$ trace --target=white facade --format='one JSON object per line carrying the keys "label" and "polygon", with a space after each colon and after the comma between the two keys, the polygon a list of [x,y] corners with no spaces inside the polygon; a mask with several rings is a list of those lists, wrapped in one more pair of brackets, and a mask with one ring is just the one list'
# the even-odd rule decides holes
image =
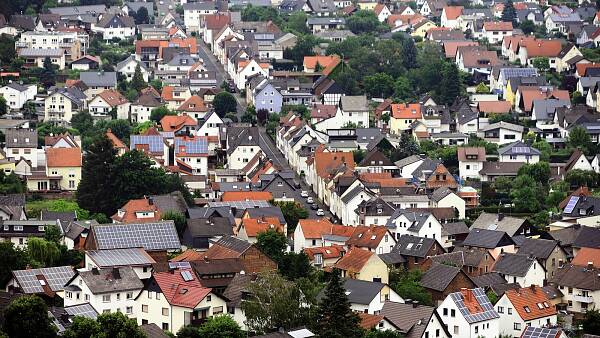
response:
{"label": "white facade", "polygon": [[508,283],[518,283],[522,287],[527,287],[532,285],[543,286],[545,278],[545,271],[543,267],[535,260],[528,270],[524,276],[502,275]]}
{"label": "white facade", "polygon": [[254,156],[260,151],[260,147],[257,145],[253,146],[239,146],[230,154],[228,154],[228,161],[227,163],[228,169],[243,169]]}
{"label": "white facade", "polygon": [[454,337],[468,338],[489,337],[497,337],[499,330],[499,318],[472,323],[469,323],[461,313],[456,304],[451,298],[450,296],[447,296],[437,309],[437,310],[451,335]]}
{"label": "white facade", "polygon": [[24,87],[26,89],[22,91],[16,89],[11,86],[5,86],[0,88],[0,96],[4,97],[8,106],[12,110],[20,110],[28,100],[33,100],[37,92],[37,85],[29,85]]}
{"label": "white facade", "polygon": [[[500,316],[500,324],[499,326],[500,334],[512,337],[520,337],[522,332],[526,326],[540,327],[544,327],[557,324],[557,315],[546,316],[525,321],[519,314],[515,307],[507,296],[503,295],[495,305],[496,310]],[[547,304],[550,306],[555,306],[552,304]],[[530,306],[536,306],[535,304]]]}

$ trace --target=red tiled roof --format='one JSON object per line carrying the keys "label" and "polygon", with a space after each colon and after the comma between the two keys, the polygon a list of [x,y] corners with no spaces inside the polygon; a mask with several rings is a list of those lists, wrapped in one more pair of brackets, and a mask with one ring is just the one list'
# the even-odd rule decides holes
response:
{"label": "red tiled roof", "polygon": [[190,116],[186,115],[176,116],[178,115],[166,115],[160,120],[161,126],[163,131],[167,132],[171,132],[178,131],[186,126],[197,126],[197,121]]}
{"label": "red tiled roof", "polygon": [[545,292],[538,286],[533,285],[530,287],[507,290],[505,294],[513,305],[521,318],[525,321],[556,315],[557,311],[554,305],[550,301]]}
{"label": "red tiled roof", "polygon": [[333,245],[329,246],[318,247],[308,248],[303,249],[304,253],[308,256],[311,261],[314,260],[315,254],[321,254],[323,259],[329,259],[342,257],[342,254],[346,251],[343,246],[339,245]]}
{"label": "red tiled roof", "polygon": [[443,10],[446,16],[446,19],[450,20],[454,20],[458,18],[461,15],[464,8],[463,6],[445,6]]}
{"label": "red tiled roof", "polygon": [[533,107],[533,101],[538,100],[549,98],[554,98],[559,99],[570,100],[569,92],[566,90],[560,90],[552,88],[531,86],[519,86],[518,88],[521,92],[521,100],[523,101],[524,111],[527,112],[531,112]]}
{"label": "red tiled roof", "polygon": [[576,72],[578,76],[583,77],[586,75],[587,69],[594,68],[600,68],[600,63],[580,63],[576,64]]}
{"label": "red tiled roof", "polygon": [[207,112],[208,110],[203,99],[199,96],[197,95],[193,95],[188,99],[177,109],[178,111],[193,112]]}
{"label": "red tiled roof", "polygon": [[225,202],[232,201],[240,201],[261,200],[268,201],[273,199],[271,192],[265,191],[229,191],[222,194],[221,200]]}
{"label": "red tiled roof", "polygon": [[512,22],[484,22],[483,29],[487,31],[512,31],[513,27]]}
{"label": "red tiled roof", "polygon": [[318,104],[314,106],[314,107],[311,111],[311,118],[319,118],[326,119],[335,116],[337,112],[337,107],[334,105],[330,105]]}
{"label": "red tiled roof", "polygon": [[[212,289],[203,287],[192,269],[179,269],[172,272],[157,272],[152,276],[160,288],[166,300],[172,305],[188,308],[195,308],[205,297],[211,293]],[[182,276],[182,272],[191,273],[194,279],[186,282]]]}
{"label": "red tiled roof", "polygon": [[331,152],[317,151],[314,156],[314,159],[316,167],[316,171],[317,175],[323,178],[328,177],[330,173],[329,171],[345,164],[347,168],[353,170],[355,165],[352,152]]}
{"label": "red tiled roof", "polygon": [[581,247],[577,252],[576,256],[572,260],[571,264],[578,266],[587,266],[590,262],[596,268],[600,268],[600,248],[595,248]]}
{"label": "red tiled roof", "polygon": [[409,104],[402,103],[398,104],[391,104],[392,112],[392,117],[396,119],[421,119],[422,117],[421,109],[421,105],[417,103]]}
{"label": "red tiled roof", "polygon": [[565,208],[569,201],[571,197],[575,196],[586,197],[592,196],[592,194],[586,186],[581,186],[560,202],[559,207],[561,210]]}
{"label": "red tiled roof", "polygon": [[80,148],[46,148],[47,167],[82,167],[82,154]]}
{"label": "red tiled roof", "polygon": [[323,219],[299,219],[298,225],[301,229],[305,239],[321,239],[323,235],[334,235],[346,237],[350,237],[354,231],[354,227],[347,226],[334,224],[324,217]]}
{"label": "red tiled roof", "polygon": [[351,236],[345,243],[350,247],[358,247],[363,248],[376,249],[385,236],[388,232],[387,227],[383,226],[357,226],[353,232]]}
{"label": "red tiled roof", "polygon": [[353,248],[345,255],[335,263],[335,267],[343,270],[356,273],[361,271],[368,261],[374,254],[370,251],[358,248]]}
{"label": "red tiled roof", "polygon": [[521,48],[526,48],[528,58],[541,57],[557,57],[560,53],[562,49],[561,41],[557,40],[525,40],[520,42]]}
{"label": "red tiled roof", "polygon": [[220,30],[228,24],[230,23],[230,15],[228,14],[224,14],[221,13],[217,14],[205,15],[204,18],[205,27],[210,30]]}
{"label": "red tiled roof", "polygon": [[329,56],[305,56],[304,59],[303,64],[306,69],[312,70],[316,70],[317,63],[322,69],[322,73],[327,75],[333,71],[341,61],[340,57],[336,55],[331,55]]}
{"label": "red tiled roof", "polygon": [[478,108],[480,112],[487,113],[507,113],[511,111],[512,105],[510,102],[506,101],[479,101],[478,104]]}
{"label": "red tiled roof", "polygon": [[127,147],[117,136],[112,133],[111,129],[107,129],[106,134],[107,138],[112,142],[114,148],[119,149],[127,149]]}
{"label": "red tiled roof", "polygon": [[169,260],[171,262],[188,262],[202,260],[203,256],[195,250],[189,249]]}
{"label": "red tiled roof", "polygon": [[[110,218],[116,221],[123,223],[150,222],[160,221],[160,213],[157,208],[155,204],[150,204],[150,201],[146,198],[130,200]],[[138,218],[137,215],[138,212],[149,212],[153,213],[154,217],[142,218]],[[119,212],[124,212],[123,216],[119,216]]]}
{"label": "red tiled roof", "polygon": [[376,315],[360,312],[358,314],[360,318],[360,325],[363,329],[368,330],[372,329],[377,327],[380,322],[384,319],[384,315]]}
{"label": "red tiled roof", "polygon": [[256,237],[259,233],[268,231],[270,229],[274,230],[278,232],[283,233],[284,231],[284,227],[279,221],[278,217],[265,217],[257,219],[251,218],[246,218],[242,220],[240,227],[244,228],[248,237]]}
{"label": "red tiled roof", "polygon": [[479,43],[476,41],[470,41],[466,40],[464,41],[444,41],[443,44],[446,57],[451,58],[449,57],[454,58],[459,47],[466,46],[479,46]]}

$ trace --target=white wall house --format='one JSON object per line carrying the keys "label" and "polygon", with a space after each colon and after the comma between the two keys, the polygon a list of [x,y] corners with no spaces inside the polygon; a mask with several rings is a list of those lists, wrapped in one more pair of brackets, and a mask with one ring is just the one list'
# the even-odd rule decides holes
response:
{"label": "white wall house", "polygon": [[520,337],[522,332],[526,326],[539,327],[545,327],[557,324],[557,311],[554,305],[540,287],[533,286],[525,288],[507,290],[495,305],[496,310],[500,316],[500,334],[513,337]]}
{"label": "white wall house", "polygon": [[501,253],[494,266],[493,271],[498,272],[509,283],[517,283],[522,287],[527,287],[533,285],[543,286],[546,274],[546,271],[536,258],[529,257],[525,255],[514,254],[510,253]]}
{"label": "white wall house", "polygon": [[390,229],[390,232],[394,233],[396,238],[397,239],[404,235],[417,236],[417,237],[432,238],[441,241],[442,235],[442,227],[440,223],[433,214],[425,212],[416,212],[399,209],[397,209],[388,221],[387,225]]}
{"label": "white wall house", "polygon": [[12,83],[0,88],[0,96],[4,97],[8,106],[10,110],[20,110],[28,100],[33,100],[37,93],[37,85],[34,84],[25,86],[15,83]]}
{"label": "white wall house", "polygon": [[[487,337],[497,337],[499,332],[499,315],[494,308],[485,294],[484,290],[480,288],[474,289],[462,289],[458,292],[449,294],[439,306],[437,310],[451,335],[454,337],[468,338]],[[474,307],[466,307],[465,304],[472,304],[477,306],[480,311],[473,311]],[[461,308],[466,308],[466,315],[461,312]]]}

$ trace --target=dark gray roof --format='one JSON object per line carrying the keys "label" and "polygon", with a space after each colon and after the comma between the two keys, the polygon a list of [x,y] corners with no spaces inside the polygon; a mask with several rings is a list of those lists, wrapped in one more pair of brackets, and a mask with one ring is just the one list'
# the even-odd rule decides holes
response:
{"label": "dark gray roof", "polygon": [[540,151],[528,145],[521,141],[517,141],[507,145],[503,147],[498,150],[499,155],[541,155]]}
{"label": "dark gray roof", "polygon": [[117,84],[117,79],[116,72],[80,72],[80,80],[89,87],[95,87],[93,86],[104,87],[102,86],[111,87],[115,87]]}
{"label": "dark gray roof", "polygon": [[406,235],[402,235],[397,241],[396,245],[391,252],[398,253],[404,256],[420,257],[422,258],[426,257],[427,254],[436,241],[435,239],[412,236]]}
{"label": "dark gray roof", "polygon": [[426,288],[441,292],[445,290],[459,273],[461,272],[461,268],[445,264],[433,263],[431,267],[423,274],[420,281],[420,285]]}
{"label": "dark gray roof", "polygon": [[490,272],[479,276],[473,277],[472,278],[473,282],[477,285],[477,287],[485,288],[500,284],[506,284],[507,282],[499,273],[495,272]]}
{"label": "dark gray roof", "polygon": [[119,28],[126,27],[131,28],[135,27],[135,22],[133,17],[115,14],[110,14],[112,15],[107,14],[101,18],[97,24],[98,27],[109,28]]}
{"label": "dark gray roof", "polygon": [[246,274],[241,274],[237,273],[231,281],[222,295],[230,301],[226,304],[230,307],[239,307],[241,304],[243,294],[246,290],[247,286],[254,280],[256,279],[256,275]]}
{"label": "dark gray roof", "polygon": [[410,223],[408,230],[415,232],[418,232],[422,227],[431,214],[431,213],[424,211],[414,211],[403,209],[396,209],[392,215],[388,220],[386,226],[394,229],[395,225],[394,221],[403,214],[407,218]]}
{"label": "dark gray roof", "polygon": [[583,226],[579,232],[573,243],[573,246],[579,248],[585,247],[592,248],[600,248],[600,229],[591,227]]}
{"label": "dark gray roof", "polygon": [[68,224],[69,222],[77,220],[77,215],[75,211],[69,211],[61,212],[45,210],[42,210],[40,214],[40,220],[55,220],[53,221],[60,220],[62,224],[63,223]]}
{"label": "dark gray roof", "polygon": [[227,248],[233,251],[241,254],[247,250],[251,247],[251,244],[247,242],[231,236],[224,236],[218,240],[215,244],[216,245]]}
{"label": "dark gray roof", "polygon": [[513,244],[513,242],[510,238],[505,232],[501,231],[490,230],[484,229],[475,229],[471,228],[471,230],[463,242],[463,245],[468,246],[486,248],[491,249],[502,246]]}
{"label": "dark gray roof", "polygon": [[251,218],[270,217],[278,217],[279,220],[281,224],[286,224],[286,221],[280,208],[281,207],[274,206],[270,207],[252,208],[246,209],[246,210],[248,214]]}
{"label": "dark gray roof", "polygon": [[505,275],[524,277],[527,273],[536,259],[525,255],[514,254],[508,253],[502,253],[498,258],[494,266],[493,271]]}
{"label": "dark gray roof", "polygon": [[200,207],[188,208],[187,211],[188,217],[191,219],[199,218],[220,217],[226,217],[229,219],[230,223],[234,224],[235,220],[234,216],[231,212],[231,208],[227,206],[223,206],[221,207],[206,207],[198,208]]}
{"label": "dark gray roof", "polygon": [[461,251],[454,251],[454,252],[442,254],[441,255],[431,256],[430,258],[434,263],[445,264],[457,267],[461,267],[465,265],[465,261],[463,252]]}
{"label": "dark gray roof", "polygon": [[6,148],[37,148],[38,144],[38,135],[35,130],[21,129],[9,129],[5,131]]}
{"label": "dark gray roof", "polygon": [[589,269],[586,267],[571,265],[570,264],[558,269],[555,273],[555,276],[551,279],[551,283],[564,287],[578,288],[593,291],[600,290],[600,270],[595,268]]}
{"label": "dark gray roof", "polygon": [[126,291],[142,290],[143,284],[135,272],[132,267],[120,267],[118,268],[98,269],[94,269],[87,271],[78,271],[78,274],[93,294],[99,294]]}
{"label": "dark gray roof", "polygon": [[239,146],[259,146],[259,131],[257,127],[228,127],[227,130],[227,141],[228,147],[227,151],[229,155]]}
{"label": "dark gray roof", "polygon": [[413,304],[392,302],[387,300],[384,304],[380,314],[384,316],[388,320],[395,326],[397,327],[400,332],[404,334],[409,332],[412,328],[420,322],[423,323],[428,323],[436,308],[429,306],[421,305],[413,306]]}
{"label": "dark gray roof", "polygon": [[153,323],[149,323],[151,324],[142,324],[139,328],[143,331],[147,338],[168,338],[169,336],[157,325]]}
{"label": "dark gray roof", "polygon": [[445,235],[450,235],[465,234],[469,233],[469,229],[465,222],[461,221],[457,222],[454,222],[442,224],[442,234]]}
{"label": "dark gray roof", "polygon": [[[187,219],[187,226],[185,232],[193,237],[210,237],[228,235],[233,235],[233,229],[232,225],[227,218],[219,217],[214,217],[210,218],[203,218]],[[184,245],[188,245],[188,244],[184,235],[183,242]]]}
{"label": "dark gray roof", "polygon": [[159,195],[154,195],[150,196],[154,204],[162,214],[168,211],[176,211],[184,215],[185,215],[187,209],[187,205],[183,196],[180,191],[176,191],[169,194]]}
{"label": "dark gray roof", "polygon": [[423,160],[423,159],[421,156],[417,155],[413,155],[408,157],[407,157],[394,162],[395,165],[399,167],[403,167],[416,162]]}
{"label": "dark gray roof", "polygon": [[437,189],[431,194],[431,199],[434,201],[438,202],[447,196],[453,193],[448,187],[441,187]]}
{"label": "dark gray roof", "polygon": [[391,253],[381,254],[377,255],[388,265],[402,264],[402,263],[406,262],[406,260],[402,255],[398,253],[390,252]]}
{"label": "dark gray roof", "polygon": [[521,255],[530,255],[536,258],[547,259],[552,253],[554,249],[558,244],[558,241],[554,240],[540,239],[524,238],[519,248],[517,253]]}
{"label": "dark gray roof", "polygon": [[343,203],[347,203],[353,199],[354,197],[358,196],[361,192],[366,191],[365,187],[359,184],[359,185],[356,186],[351,190],[345,193],[341,200]]}
{"label": "dark gray roof", "polygon": [[149,18],[154,16],[154,7],[152,2],[134,1],[129,1],[131,2],[126,2],[123,4],[133,11],[137,13],[137,12],[141,7],[145,7],[147,9]]}
{"label": "dark gray roof", "polygon": [[372,282],[354,279],[346,279],[344,282],[344,287],[350,303],[367,305],[371,303],[385,285],[384,283],[376,282]]}

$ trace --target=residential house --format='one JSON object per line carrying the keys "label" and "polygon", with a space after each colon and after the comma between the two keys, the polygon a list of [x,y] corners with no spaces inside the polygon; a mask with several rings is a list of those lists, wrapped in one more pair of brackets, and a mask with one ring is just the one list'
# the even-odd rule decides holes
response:
{"label": "residential house", "polygon": [[409,270],[420,267],[428,257],[434,256],[445,253],[445,251],[437,241],[430,238],[425,238],[405,235],[398,238],[397,243],[391,253],[401,255],[405,260],[404,264],[405,268]]}
{"label": "residential house", "polygon": [[466,201],[460,196],[448,187],[440,187],[434,191],[431,195],[430,204],[432,208],[449,208],[457,214],[456,218],[463,219],[466,217],[465,209],[466,207]]}
{"label": "residential house", "polygon": [[437,263],[433,263],[425,273],[423,274],[419,283],[426,291],[430,293],[434,302],[441,302],[450,294],[459,289],[472,288],[477,287],[471,279],[460,267]]}
{"label": "residential house", "polygon": [[59,88],[53,91],[49,92],[48,96],[44,99],[44,122],[51,122],[59,124],[69,124],[73,116],[87,108],[86,99],[86,94],[77,87],[71,87],[67,88]]}
{"label": "residential house", "polygon": [[531,285],[536,285],[540,286],[544,285],[546,273],[545,269],[535,257],[520,254],[506,253],[502,253],[498,257],[494,266],[493,271],[498,273],[502,276],[510,283],[517,283],[522,287],[527,287]]}
{"label": "residential house", "polygon": [[133,199],[128,201],[125,205],[118,209],[116,213],[111,218],[114,223],[133,223],[156,222],[161,220],[161,214],[159,211],[152,198],[145,197],[140,199]]}
{"label": "residential house", "polygon": [[3,241],[12,243],[16,247],[22,249],[27,248],[28,239],[33,237],[42,238],[45,236],[45,231],[48,226],[59,226],[61,225],[60,221],[55,220],[45,220],[41,221],[31,220],[8,220],[3,222],[3,226],[0,229],[0,237]]}
{"label": "residential house", "polygon": [[390,128],[390,132],[393,134],[399,135],[403,132],[410,130],[413,123],[418,120],[422,120],[423,116],[421,112],[421,105],[417,103],[411,104],[402,103],[398,104],[391,104]]}
{"label": "residential house", "polygon": [[234,127],[229,127],[227,131],[227,164],[229,169],[243,169],[261,150],[259,143],[259,130],[255,127],[248,128]]}
{"label": "residential house", "polygon": [[[379,315],[385,303],[390,302],[399,303],[403,303],[404,301],[399,295],[386,284],[381,282],[377,282],[354,279],[346,279],[342,282],[352,310],[361,313]],[[316,297],[320,299],[325,295],[323,291]]]}
{"label": "residential house", "polygon": [[454,29],[459,27],[458,19],[462,13],[464,6],[445,6],[442,11],[440,22],[441,27],[445,27]]}
{"label": "residential house", "polygon": [[524,127],[514,124],[502,121],[496,123],[490,124],[480,129],[480,134],[486,141],[494,143],[501,145],[514,142],[521,141],[523,135]]}
{"label": "residential house", "polygon": [[200,32],[201,28],[203,28],[201,24],[206,16],[210,15],[214,15],[218,13],[218,9],[216,1],[207,1],[205,2],[184,3],[183,8],[183,20],[185,28],[188,33],[195,32]]}
{"label": "residential house", "polygon": [[325,242],[333,237],[339,241],[345,243],[352,235],[355,228],[331,223],[328,219],[324,218],[322,219],[300,219],[296,228],[294,231],[294,252],[298,253],[307,248],[321,247],[325,246]]}
{"label": "residential house", "polygon": [[185,114],[180,115],[167,115],[162,118],[160,122],[162,130],[165,132],[174,133],[175,136],[190,136],[195,134],[198,123],[194,118]]}
{"label": "residential house", "polygon": [[568,264],[557,270],[554,278],[550,280],[550,284],[557,287],[563,295],[562,299],[562,303],[566,304],[566,309],[563,305],[560,309],[564,309],[570,312],[578,314],[582,314],[599,302],[600,302],[600,288],[597,286],[600,285],[600,271],[591,264],[585,267]]}
{"label": "residential house", "polygon": [[439,306],[442,320],[447,326],[448,330],[454,336],[475,338],[481,336],[488,337],[492,337],[497,335],[499,331],[499,315],[496,311],[486,295],[483,289],[478,288],[472,289],[461,289],[460,291],[449,294]]}
{"label": "residential house", "polygon": [[354,248],[360,248],[381,254],[388,253],[392,251],[396,244],[395,238],[385,226],[356,226],[350,237],[346,242],[349,249]]}
{"label": "residential house", "polygon": [[27,86],[15,83],[9,83],[9,84],[0,88],[0,96],[4,97],[7,105],[10,110],[18,110],[22,109],[26,102],[34,99],[37,94],[37,86],[32,84]]}
{"label": "residential house", "polygon": [[30,163],[31,167],[38,167],[38,136],[36,131],[25,129],[8,129],[5,133],[5,147],[4,152],[7,158],[14,161],[18,161],[22,158]]}
{"label": "residential house", "polygon": [[54,191],[58,190],[67,191],[75,191],[81,179],[82,161],[82,153],[80,148],[50,148],[46,149],[46,170],[33,172],[31,176],[27,176],[27,186],[30,191]]}
{"label": "residential house", "polygon": [[520,255],[524,255],[531,256],[537,259],[542,266],[546,271],[546,280],[553,278],[556,272],[568,258],[568,254],[561,246],[558,240],[543,239],[525,238],[519,243],[519,247],[517,253]]}
{"label": "residential house", "polygon": [[395,210],[391,217],[387,221],[386,225],[398,240],[402,236],[406,235],[432,239],[437,240],[441,240],[442,226],[436,217],[432,213],[421,210],[400,209],[400,208]]}
{"label": "residential house", "polygon": [[152,110],[153,110],[161,106],[160,95],[156,96],[150,93],[144,93],[139,96],[130,106],[131,121],[134,122],[142,123],[150,120]]}
{"label": "residential house", "polygon": [[78,270],[75,274],[65,285],[65,295],[64,302],[65,306],[80,305],[88,302],[98,313],[113,313],[120,312],[131,318],[135,318],[136,298],[145,286],[131,266],[125,267],[114,267],[101,269],[94,267],[89,270]]}
{"label": "residential house", "polygon": [[513,31],[513,27],[512,22],[493,22],[489,21],[483,23],[482,33],[481,37],[487,39],[490,43],[494,44],[503,41],[504,37],[508,36],[512,36]]}
{"label": "residential house", "polygon": [[117,73],[123,75],[127,81],[131,81],[133,78],[137,68],[139,67],[140,71],[145,82],[149,82],[150,72],[142,62],[136,59],[135,55],[130,55],[130,56],[116,65],[115,70]]}
{"label": "residential house", "polygon": [[477,248],[486,249],[495,260],[504,252],[513,253],[516,251],[514,242],[509,235],[502,231],[483,229],[477,229],[473,228],[463,242],[462,245],[467,248]]}
{"label": "residential house", "polygon": [[12,270],[12,278],[7,282],[6,291],[20,292],[29,295],[45,295],[52,299],[56,296],[64,299],[65,294],[64,289],[65,284],[71,279],[75,272],[71,266],[58,266],[56,267],[18,270]]}
{"label": "residential house", "polygon": [[81,82],[87,86],[87,88],[84,92],[88,99],[92,99],[103,91],[113,89],[117,90],[117,79],[116,72],[82,72],[79,74]]}
{"label": "residential house", "polygon": [[459,174],[461,179],[480,179],[479,171],[483,168],[483,165],[486,160],[486,155],[485,148],[481,147],[459,147],[457,149],[459,165]]}
{"label": "residential house", "polygon": [[557,325],[557,310],[548,297],[539,286],[531,285],[533,286],[510,290],[507,290],[494,306],[500,317],[500,334],[507,335],[514,337],[521,337],[521,332],[527,327],[549,327]]}
{"label": "residential house", "polygon": [[65,55],[63,50],[58,48],[48,49],[43,49],[23,48],[18,50],[18,56],[24,60],[24,67],[31,68],[43,68],[43,65],[46,58],[49,58],[52,64],[57,66],[58,69],[61,70],[65,69],[66,64],[66,60]]}
{"label": "residential house", "polygon": [[285,234],[286,230],[283,225],[279,223],[278,217],[265,217],[257,219],[251,218],[244,218],[238,227],[237,232],[237,237],[241,239],[250,243],[256,243],[258,235],[262,232],[265,232],[270,230]]}
{"label": "residential house", "polygon": [[95,118],[106,119],[113,117],[116,112],[116,118],[129,120],[130,102],[120,93],[116,90],[110,89],[101,92],[90,101],[88,106],[90,114]]}
{"label": "residential house", "polygon": [[521,162],[529,164],[534,164],[539,162],[540,155],[540,151],[526,144],[521,141],[516,141],[498,149],[499,159],[500,162]]}
{"label": "residential house", "polygon": [[389,281],[388,268],[384,261],[374,253],[360,248],[353,248],[335,263],[334,267],[340,270],[343,278],[348,278],[371,282],[378,282],[387,284]]}
{"label": "residential house", "polygon": [[502,214],[495,214],[483,212],[479,216],[473,223],[471,227],[473,229],[485,229],[506,232],[510,237],[519,236],[517,235],[530,236],[536,234],[535,227],[530,224],[526,219],[509,216]]}
{"label": "residential house", "polygon": [[212,244],[204,254],[209,259],[218,260],[231,259],[235,259],[239,261],[244,269],[248,273],[256,273],[266,271],[271,271],[277,269],[277,264],[266,255],[259,250],[255,245],[231,236],[222,236],[219,240]]}
{"label": "residential house", "polygon": [[96,24],[92,24],[91,31],[103,34],[102,35],[104,41],[111,41],[115,39],[119,39],[121,40],[134,38],[136,34],[136,25],[133,17],[119,14],[111,14],[105,13]]}
{"label": "residential house", "polygon": [[[433,337],[448,338],[452,337],[435,307],[420,304],[416,301],[403,303],[389,301],[384,303],[380,313],[393,327],[393,329],[408,337],[415,337],[422,338]],[[378,329],[382,329],[380,324]]]}
{"label": "residential house", "polygon": [[340,245],[329,245],[331,246],[314,247],[310,248],[306,248],[302,250],[308,257],[309,261],[314,266],[318,268],[324,268],[329,266],[333,266],[346,252],[345,248]]}

